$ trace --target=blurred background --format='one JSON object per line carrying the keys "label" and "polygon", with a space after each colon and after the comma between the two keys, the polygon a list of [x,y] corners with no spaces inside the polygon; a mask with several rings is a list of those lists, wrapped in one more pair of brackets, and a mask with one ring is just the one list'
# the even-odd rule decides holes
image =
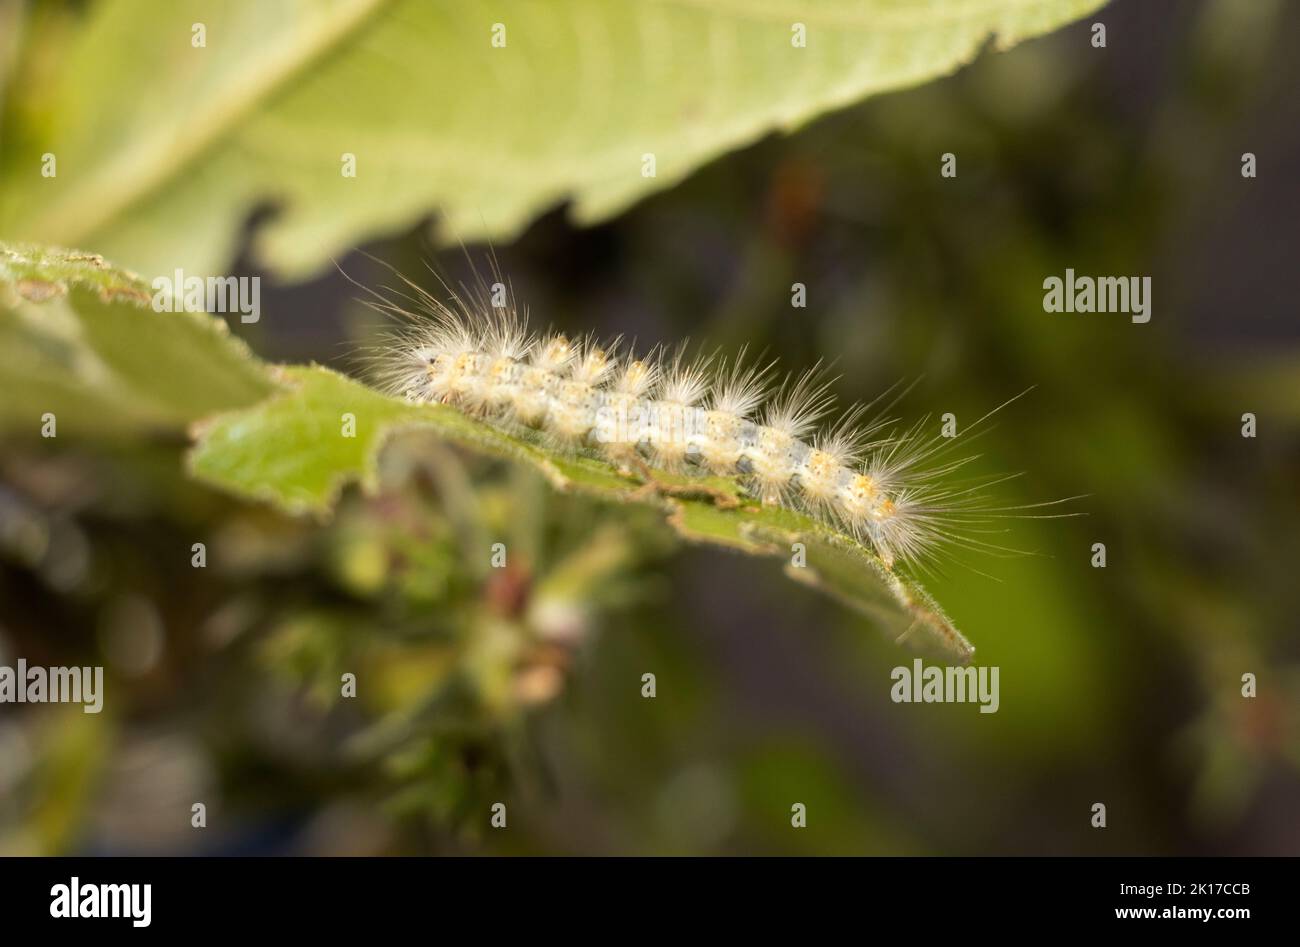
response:
{"label": "blurred background", "polygon": [[[770,349],[791,369],[833,357],[843,400],[869,400],[898,379],[921,379],[899,411],[973,418],[1032,385],[981,441],[981,473],[1024,472],[998,490],[1008,504],[1084,494],[1082,518],[1011,523],[1009,543],[1041,554],[973,563],[993,578],[942,561],[924,582],[1001,678],[1001,709],[891,703],[890,670],[913,659],[859,616],[780,576],[780,563],[681,543],[654,513],[554,494],[530,472],[460,452],[412,431],[385,448],[377,493],[348,489],[326,524],[223,496],[184,477],[184,440],[43,443],[6,433],[0,458],[0,664],[105,665],[111,701],[100,716],[65,706],[0,706],[0,853],[1095,854],[1294,854],[1300,851],[1300,333],[1295,316],[1300,238],[1300,5],[1127,1],[918,88],[884,94],[724,155],[603,223],[577,227],[562,204],[544,209],[516,239],[441,249],[429,238],[437,212],[338,259],[340,267],[291,281],[261,266],[254,236],[274,201],[248,210],[228,273],[264,276],[260,323],[229,327],[266,360],[321,363],[359,375],[358,353],[385,326],[349,281],[392,285],[390,266],[438,293],[429,264],[454,284],[494,254],[535,321],[571,332]],[[1044,313],[1042,281],[1071,267],[1079,274],[1151,276],[1153,318]],[[91,4],[10,6],[7,23],[46,17],[11,46],[10,77],[32,73]],[[41,89],[12,80],[4,104],[7,136],[28,125]],[[466,536],[508,535],[509,569],[477,569]],[[365,682],[354,701],[337,697],[343,671]],[[209,568],[190,568],[194,537],[207,539]],[[488,827],[494,802],[508,805],[508,831]],[[941,153],[957,155],[958,177],[939,177]],[[190,828],[192,803],[206,803],[208,828]],[[807,285],[807,309],[790,307],[791,283]],[[1107,48],[1089,45],[1094,20],[1107,24]],[[1258,178],[1242,178],[1242,153],[1258,155]],[[807,805],[807,828],[791,829],[791,804]],[[1258,437],[1242,438],[1242,413],[1258,415]],[[1242,674],[1257,675],[1258,697],[1242,698]],[[1107,805],[1107,828],[1090,825],[1095,802]],[[1107,544],[1107,567],[1091,567],[1095,542]],[[656,674],[657,697],[640,696],[645,672]]]}

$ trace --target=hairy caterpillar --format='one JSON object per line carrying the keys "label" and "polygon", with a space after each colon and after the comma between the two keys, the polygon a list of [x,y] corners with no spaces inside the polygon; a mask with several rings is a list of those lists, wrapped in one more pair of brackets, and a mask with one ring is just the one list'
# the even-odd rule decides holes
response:
{"label": "hairy caterpillar", "polygon": [[[701,472],[734,479],[761,502],[801,510],[873,549],[886,566],[919,564],[941,546],[1017,554],[979,537],[992,520],[1054,503],[995,508],[985,490],[1007,476],[948,486],[948,476],[973,459],[947,456],[958,439],[925,433],[925,420],[903,428],[883,414],[896,400],[853,406],[828,425],[835,403],[827,373],[821,366],[776,381],[776,365],[747,358],[743,350],[730,361],[712,353],[689,358],[685,344],[670,351],[659,345],[638,356],[618,338],[604,344],[591,337],[576,341],[557,333],[533,333],[503,282],[456,294],[447,286],[448,305],[404,278],[415,312],[371,289],[371,306],[403,320],[372,358],[378,385],[389,393],[415,403],[444,403],[509,431],[532,429],[564,449],[593,451],[625,471]],[[1003,404],[966,428],[974,431]]]}

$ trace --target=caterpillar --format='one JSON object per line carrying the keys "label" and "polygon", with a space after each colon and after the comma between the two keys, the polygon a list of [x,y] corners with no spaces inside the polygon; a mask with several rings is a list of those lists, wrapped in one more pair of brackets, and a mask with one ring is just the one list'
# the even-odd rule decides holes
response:
{"label": "caterpillar", "polygon": [[[413,403],[444,403],[510,432],[535,431],[560,450],[593,452],[626,472],[698,473],[730,478],[762,503],[801,511],[871,548],[886,567],[920,564],[943,546],[1017,555],[1023,553],[982,539],[992,520],[1065,501],[996,508],[988,499],[988,488],[1010,477],[995,477],[950,486],[949,476],[975,458],[949,456],[958,438],[925,434],[926,418],[904,428],[885,414],[900,398],[896,385],[872,403],[852,406],[834,418],[833,380],[823,365],[778,379],[776,363],[749,358],[743,349],[731,360],[716,353],[689,356],[686,343],[671,350],[659,344],[639,355],[619,337],[603,343],[592,336],[576,340],[556,332],[533,332],[505,282],[454,293],[446,283],[447,303],[402,276],[415,295],[397,294],[415,303],[414,310],[368,286],[368,304],[401,320],[371,357],[377,387]],[[978,428],[1008,401],[967,427],[966,439]]]}

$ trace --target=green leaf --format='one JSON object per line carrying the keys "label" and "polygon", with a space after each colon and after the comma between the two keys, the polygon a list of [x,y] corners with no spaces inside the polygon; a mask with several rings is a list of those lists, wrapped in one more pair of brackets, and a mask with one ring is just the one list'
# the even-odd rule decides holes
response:
{"label": "green leaf", "polygon": [[509,435],[446,406],[408,404],[320,366],[267,368],[227,333],[224,321],[204,313],[153,311],[147,287],[137,277],[91,254],[0,244],[0,389],[0,429],[36,437],[48,412],[56,416],[58,433],[106,439],[141,433],[180,435],[188,427],[196,442],[187,462],[195,478],[239,496],[264,500],[290,513],[328,516],[342,488],[352,481],[373,489],[379,452],[391,434],[406,427],[429,427],[446,441],[537,469],[556,490],[578,492],[609,502],[650,504],[663,510],[669,523],[686,539],[751,554],[791,558],[793,543],[805,543],[807,566],[787,566],[790,576],[836,597],[894,631],[957,660],[969,661],[973,650],[929,596],[907,577],[888,568],[871,550],[802,514],[757,504],[724,478],[695,478],[645,471],[637,477],[591,457],[555,452],[528,438]]}
{"label": "green leaf", "polygon": [[156,312],[149,306],[151,291],[136,276],[89,253],[0,244],[0,409],[0,431],[39,436],[47,414],[55,415],[55,432],[107,438],[130,433],[183,434],[187,424],[214,412],[256,404],[273,390],[271,379],[240,342],[230,337],[224,323],[205,314]]}
{"label": "green leaf", "polygon": [[328,515],[343,485],[353,481],[373,487],[379,450],[392,432],[417,425],[433,429],[444,439],[474,450],[528,464],[540,471],[556,490],[581,492],[614,503],[646,503],[661,507],[678,533],[689,540],[755,554],[791,559],[792,543],[803,542],[807,548],[807,566],[787,566],[788,575],[833,596],[921,646],[963,662],[971,659],[973,648],[923,589],[899,572],[889,569],[870,549],[800,513],[763,506],[740,494],[730,480],[675,477],[656,472],[652,482],[621,473],[601,460],[553,453],[526,439],[510,436],[443,405],[414,405],[388,397],[321,366],[285,368],[279,373],[286,390],[261,405],[219,416],[196,427],[197,443],[190,456],[190,470],[198,479],[239,495],[262,499],[290,512]]}
{"label": "green leaf", "polygon": [[[789,132],[831,109],[947,74],[973,58],[991,36],[1001,49],[1058,27],[1101,6],[1103,0],[871,0],[790,4],[777,0],[517,0],[507,5],[455,0],[264,0],[215,4],[191,0],[93,4],[73,30],[32,28],[19,95],[4,117],[9,139],[0,176],[0,233],[46,243],[93,245],[145,273],[215,274],[228,266],[249,211],[270,201],[278,212],[256,235],[259,257],[278,272],[303,277],[364,240],[409,227],[433,211],[444,215],[449,237],[509,239],[539,212],[567,200],[583,224],[606,219],[651,192],[673,185],[703,163],[774,131]],[[795,21],[806,27],[806,48],[792,44]],[[342,175],[344,154],[356,156],[356,177]],[[193,46],[194,23],[204,24],[206,46]],[[505,25],[505,47],[491,43],[496,22]],[[655,155],[654,176],[643,173],[646,154]],[[58,174],[44,173],[50,155]]]}

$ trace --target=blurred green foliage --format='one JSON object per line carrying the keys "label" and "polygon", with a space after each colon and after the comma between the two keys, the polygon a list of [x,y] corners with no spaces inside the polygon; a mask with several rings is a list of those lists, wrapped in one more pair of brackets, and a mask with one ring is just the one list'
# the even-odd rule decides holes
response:
{"label": "blurred green foliage", "polygon": [[[775,128],[793,129],[832,107],[944,74],[971,58],[992,34],[1003,48],[1077,18],[1105,0],[862,0],[851,6],[820,0],[798,8],[799,46],[790,10],[777,0],[611,3],[600,0],[517,0],[505,11],[490,3],[431,0],[279,0],[213,4],[195,0],[137,0],[131,3],[37,4],[12,27],[26,34],[8,71],[20,87],[4,117],[0,233],[47,244],[85,245],[143,273],[216,272],[226,266],[250,209],[272,201],[278,212],[257,234],[258,252],[272,270],[302,279],[360,241],[410,225],[437,208],[458,238],[513,236],[539,209],[570,196],[583,223],[605,219],[651,191],[676,183],[700,164]],[[54,155],[63,171],[31,186],[45,155]]]}

